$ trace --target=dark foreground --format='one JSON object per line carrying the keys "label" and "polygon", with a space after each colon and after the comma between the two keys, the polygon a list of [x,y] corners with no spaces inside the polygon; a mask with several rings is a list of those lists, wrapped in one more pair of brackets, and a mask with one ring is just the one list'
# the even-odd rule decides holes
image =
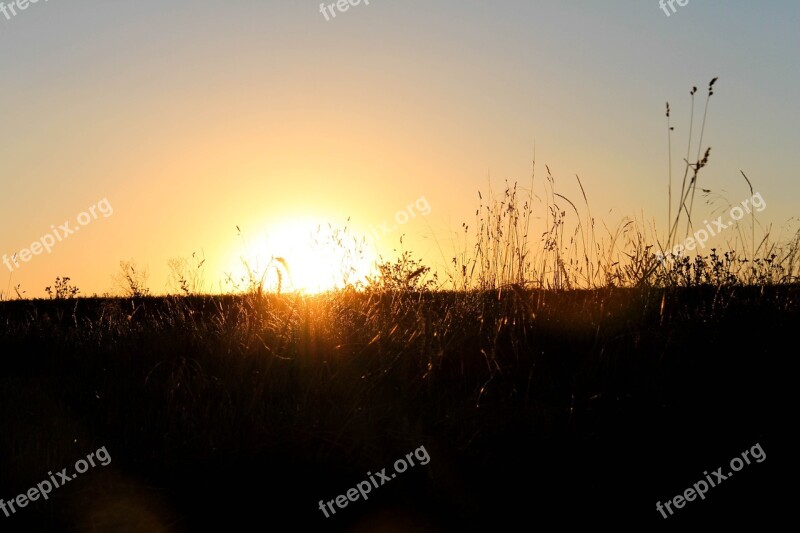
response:
{"label": "dark foreground", "polygon": [[[0,497],[9,502],[59,472],[103,447],[111,463],[99,464],[6,517],[0,510],[0,531],[221,531],[294,529],[368,531],[509,531],[605,524],[638,527],[770,523],[793,513],[796,406],[793,370],[800,324],[800,287],[700,289],[411,295],[344,295],[306,299],[287,297],[205,297],[123,300],[66,300],[0,303]],[[695,501],[685,502],[664,520],[655,503],[670,501],[719,468],[727,478],[731,460],[748,450],[750,463]],[[347,500],[348,490],[364,482],[368,499]],[[319,500],[331,501],[336,513],[326,519]],[[394,472],[399,458],[416,462],[403,473]]]}

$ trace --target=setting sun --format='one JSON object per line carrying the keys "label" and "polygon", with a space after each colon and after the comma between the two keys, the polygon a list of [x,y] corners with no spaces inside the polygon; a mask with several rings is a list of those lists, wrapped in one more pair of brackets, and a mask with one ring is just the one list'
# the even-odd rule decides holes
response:
{"label": "setting sun", "polygon": [[261,285],[264,290],[315,294],[343,287],[346,283],[355,284],[371,273],[377,258],[373,249],[367,244],[365,239],[351,233],[349,229],[338,229],[321,222],[310,219],[289,219],[265,225],[263,229],[251,236],[241,233],[240,252],[234,254],[228,270],[230,279],[238,289],[246,289]]}

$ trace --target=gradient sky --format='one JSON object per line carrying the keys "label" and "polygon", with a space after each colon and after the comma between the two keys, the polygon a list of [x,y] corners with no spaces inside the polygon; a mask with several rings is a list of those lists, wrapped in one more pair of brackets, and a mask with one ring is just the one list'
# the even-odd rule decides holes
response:
{"label": "gradient sky", "polygon": [[769,206],[759,217],[779,230],[798,212],[800,88],[800,2],[691,1],[668,18],[655,0],[585,1],[372,0],[326,21],[315,0],[157,1],[42,0],[8,20],[0,13],[0,254],[13,254],[106,197],[114,210],[12,272],[0,264],[0,292],[19,284],[28,296],[40,296],[56,276],[69,275],[85,294],[112,291],[120,260],[133,260],[149,269],[151,290],[167,290],[167,260],[202,252],[208,261],[206,276],[211,290],[263,234],[304,221],[341,224],[350,216],[355,230],[367,232],[422,196],[430,203],[430,215],[415,218],[377,244],[382,254],[396,246],[399,233],[407,234],[407,246],[432,263],[444,260],[453,233],[474,218],[478,190],[486,191],[490,175],[497,189],[505,179],[529,181],[534,143],[539,171],[549,164],[563,195],[581,198],[574,176],[580,174],[595,216],[614,224],[627,214],[665,225],[667,160],[664,101],[672,103],[676,145],[683,147],[688,121],[690,87],[697,84],[703,97],[709,79],[719,76],[704,138],[714,151],[701,186],[724,192],[734,204],[750,195],[738,171],[744,169]]}

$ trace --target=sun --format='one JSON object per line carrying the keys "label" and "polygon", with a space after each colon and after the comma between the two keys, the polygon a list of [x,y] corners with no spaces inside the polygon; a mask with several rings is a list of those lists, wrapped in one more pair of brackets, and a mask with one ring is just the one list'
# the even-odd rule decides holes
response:
{"label": "sun", "polygon": [[245,242],[245,253],[240,255],[237,268],[231,269],[250,286],[261,284],[264,290],[316,294],[341,288],[348,284],[356,284],[372,273],[377,257],[364,240],[346,228],[336,229],[325,223],[309,219],[290,219],[264,225],[265,229]]}

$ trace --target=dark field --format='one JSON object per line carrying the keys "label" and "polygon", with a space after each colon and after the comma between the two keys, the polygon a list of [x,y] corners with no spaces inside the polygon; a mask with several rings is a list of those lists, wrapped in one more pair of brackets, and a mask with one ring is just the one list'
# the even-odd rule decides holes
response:
{"label": "dark field", "polygon": [[[749,287],[438,293],[344,293],[315,297],[273,296],[38,300],[0,303],[0,497],[8,501],[104,445],[112,460],[85,473],[0,522],[1,531],[226,531],[295,529],[373,531],[515,531],[601,525],[675,526],[772,521],[793,508],[788,437],[794,432],[794,360],[800,316],[800,286]],[[769,459],[754,463],[664,520],[654,503],[668,501],[757,443]],[[319,507],[352,487],[423,445],[430,458],[326,519]]]}

